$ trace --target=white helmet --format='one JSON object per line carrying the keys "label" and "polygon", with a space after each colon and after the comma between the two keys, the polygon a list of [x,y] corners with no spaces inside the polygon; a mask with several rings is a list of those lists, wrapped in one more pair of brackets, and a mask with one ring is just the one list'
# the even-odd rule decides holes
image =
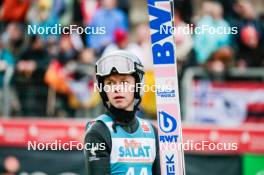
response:
{"label": "white helmet", "polygon": [[[96,76],[98,85],[103,87],[103,80],[105,76],[109,75],[114,72],[116,72],[120,74],[130,74],[134,76],[136,80],[136,83],[139,83],[139,86],[135,86],[140,88],[141,89],[136,89],[135,94],[135,98],[140,100],[139,101],[137,105],[140,103],[143,92],[142,88],[141,88],[144,82],[144,68],[139,58],[135,55],[127,51],[122,50],[118,50],[106,55],[99,59],[96,63]],[[103,102],[108,101],[108,99],[105,92],[101,90],[100,94],[103,101]]]}

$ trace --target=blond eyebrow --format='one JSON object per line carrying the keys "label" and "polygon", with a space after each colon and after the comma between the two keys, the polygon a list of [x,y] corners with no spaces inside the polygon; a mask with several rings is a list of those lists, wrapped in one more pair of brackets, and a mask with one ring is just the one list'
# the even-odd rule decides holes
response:
{"label": "blond eyebrow", "polygon": [[[106,81],[116,82],[114,79],[109,76],[110,77],[106,77],[105,80]],[[126,76],[122,76],[120,80],[121,81],[128,80],[128,75],[124,75]]]}
{"label": "blond eyebrow", "polygon": [[115,82],[113,79],[107,78],[104,80],[106,82],[104,83]]}

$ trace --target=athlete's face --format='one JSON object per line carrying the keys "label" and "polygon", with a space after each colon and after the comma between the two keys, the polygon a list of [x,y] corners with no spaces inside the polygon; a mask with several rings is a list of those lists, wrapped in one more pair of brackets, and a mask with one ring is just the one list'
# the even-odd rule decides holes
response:
{"label": "athlete's face", "polygon": [[135,83],[135,79],[132,75],[112,74],[111,74],[104,79],[105,90],[110,103],[115,107],[119,109],[123,109],[128,111],[132,111],[134,107],[134,97]]}

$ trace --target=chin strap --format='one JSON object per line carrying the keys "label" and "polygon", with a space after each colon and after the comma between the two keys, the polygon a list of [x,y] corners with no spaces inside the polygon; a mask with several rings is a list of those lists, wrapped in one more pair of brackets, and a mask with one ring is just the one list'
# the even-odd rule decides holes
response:
{"label": "chin strap", "polygon": [[110,108],[109,107],[106,100],[102,100],[104,106],[105,106],[107,110],[108,112]]}
{"label": "chin strap", "polygon": [[134,107],[134,111],[138,111],[139,109],[139,104],[141,103],[142,99],[143,98],[139,97],[137,102],[135,103]]}

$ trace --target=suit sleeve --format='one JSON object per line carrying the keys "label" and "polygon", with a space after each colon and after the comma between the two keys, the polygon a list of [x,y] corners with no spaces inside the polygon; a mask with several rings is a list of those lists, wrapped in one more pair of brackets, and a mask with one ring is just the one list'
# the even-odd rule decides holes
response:
{"label": "suit sleeve", "polygon": [[87,175],[110,175],[110,163],[111,143],[111,136],[108,130],[105,125],[101,122],[98,121],[86,132],[85,137],[85,151],[84,149],[85,156],[85,160],[87,171]]}

